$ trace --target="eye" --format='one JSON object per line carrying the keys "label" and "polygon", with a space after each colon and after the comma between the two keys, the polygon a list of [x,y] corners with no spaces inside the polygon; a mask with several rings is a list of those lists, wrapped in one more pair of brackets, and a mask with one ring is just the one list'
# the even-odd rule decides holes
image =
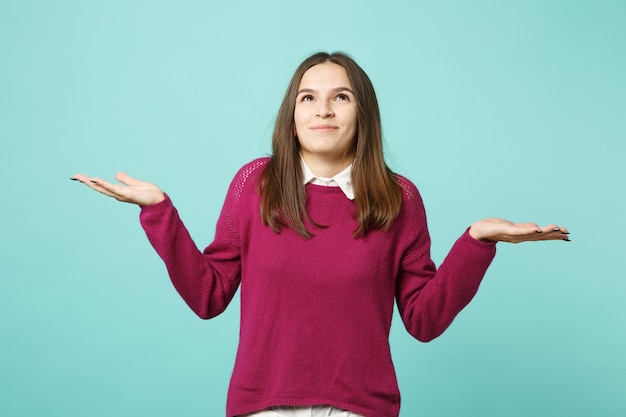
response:
{"label": "eye", "polygon": [[300,101],[305,102],[313,101],[313,96],[311,95],[303,95],[300,100]]}
{"label": "eye", "polygon": [[350,101],[350,97],[346,94],[342,93],[340,94],[338,94],[335,99],[337,101]]}

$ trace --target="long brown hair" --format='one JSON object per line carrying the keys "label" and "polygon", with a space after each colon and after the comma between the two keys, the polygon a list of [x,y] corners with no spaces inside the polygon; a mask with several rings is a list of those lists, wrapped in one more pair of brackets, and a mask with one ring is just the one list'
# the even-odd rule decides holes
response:
{"label": "long brown hair", "polygon": [[260,212],[263,223],[270,226],[277,234],[284,227],[291,228],[305,238],[314,236],[306,226],[305,222],[315,227],[325,227],[315,223],[310,217],[306,209],[307,198],[303,178],[300,157],[300,146],[295,134],[294,112],[299,84],[305,72],[312,67],[321,63],[330,62],[342,66],[346,71],[352,86],[357,106],[357,131],[355,141],[355,157],[352,167],[352,181],[355,194],[357,228],[354,233],[354,237],[363,237],[370,231],[378,229],[387,229],[398,215],[402,204],[402,189],[393,172],[389,169],[384,160],[380,114],[378,103],[372,83],[361,67],[350,57],[342,53],[331,53],[319,52],[304,60],[296,70],[288,86],[277,115],[272,142],[273,153],[261,176],[260,184],[261,202]]}

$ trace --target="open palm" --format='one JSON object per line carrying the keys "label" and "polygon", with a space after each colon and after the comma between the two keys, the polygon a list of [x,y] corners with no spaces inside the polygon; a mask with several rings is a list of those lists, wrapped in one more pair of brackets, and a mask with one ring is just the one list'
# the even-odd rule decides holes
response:
{"label": "open palm", "polygon": [[94,190],[122,202],[126,202],[144,206],[152,205],[164,200],[165,196],[162,190],[154,184],[147,182],[135,179],[122,172],[115,174],[115,178],[120,184],[111,183],[99,178],[89,177],[83,174],[77,174],[70,179],[79,181]]}

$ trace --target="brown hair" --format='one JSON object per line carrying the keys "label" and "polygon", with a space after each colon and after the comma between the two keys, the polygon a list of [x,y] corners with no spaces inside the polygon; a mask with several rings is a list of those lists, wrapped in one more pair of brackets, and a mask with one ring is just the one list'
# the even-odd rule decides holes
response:
{"label": "brown hair", "polygon": [[270,226],[277,234],[284,227],[291,228],[305,238],[314,236],[305,226],[305,222],[316,227],[325,227],[314,222],[310,217],[306,209],[307,198],[302,173],[300,158],[300,146],[295,134],[294,112],[299,84],[305,72],[312,67],[321,63],[330,62],[342,66],[346,71],[352,86],[357,106],[357,131],[355,141],[355,157],[352,167],[352,181],[355,194],[357,228],[354,233],[354,237],[363,237],[370,231],[378,229],[387,229],[399,213],[402,203],[402,189],[395,175],[384,162],[380,115],[378,103],[372,83],[361,67],[350,57],[342,53],[329,54],[321,52],[313,55],[303,61],[296,70],[288,86],[277,115],[272,142],[273,155],[262,173],[260,182],[261,202],[260,212],[263,223]]}

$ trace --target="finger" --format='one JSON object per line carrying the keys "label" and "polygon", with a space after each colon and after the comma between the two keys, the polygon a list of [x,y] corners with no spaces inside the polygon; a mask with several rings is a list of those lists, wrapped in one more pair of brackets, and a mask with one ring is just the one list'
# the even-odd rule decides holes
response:
{"label": "finger", "polygon": [[97,184],[95,180],[90,177],[83,174],[75,174],[74,176],[70,177],[71,180],[78,181],[86,185],[91,188],[94,188],[95,185],[97,189]]}
{"label": "finger", "polygon": [[564,227],[558,226],[553,229],[554,230],[550,233],[553,237],[554,235],[554,240],[559,240],[570,241],[569,234],[568,230]]}
{"label": "finger", "polygon": [[555,224],[549,224],[551,225],[544,226],[542,229],[546,232],[558,232],[561,230],[559,226]]}
{"label": "finger", "polygon": [[94,180],[87,176],[82,174],[77,174],[70,178],[70,179],[75,181],[79,181],[88,187],[100,193],[110,197],[119,198],[104,187],[103,187]]}
{"label": "finger", "polygon": [[567,229],[567,228],[553,224],[550,225],[541,227],[542,232],[544,233],[548,233],[567,234],[569,233]]}
{"label": "finger", "polygon": [[119,172],[115,174],[115,179],[119,182],[128,186],[136,186],[141,185],[145,182],[136,179],[132,177],[124,172]]}
{"label": "finger", "polygon": [[540,233],[544,232],[543,231],[537,224],[530,222],[526,222],[528,223],[522,223],[514,224],[517,234],[530,235]]}
{"label": "finger", "polygon": [[554,240],[571,241],[569,235],[561,233],[556,233],[554,234],[546,235],[541,239],[539,240]]}
{"label": "finger", "polygon": [[529,222],[525,223],[515,224],[515,233],[510,237],[513,242],[535,241],[556,240],[563,240],[567,239],[567,236],[562,228],[554,224],[541,227],[534,223]]}
{"label": "finger", "polygon": [[102,179],[98,178],[91,178],[88,185],[92,188],[104,194],[114,198],[120,201],[124,201],[125,202],[130,200],[131,190],[125,185],[118,184],[114,184]]}
{"label": "finger", "polygon": [[570,241],[569,236],[569,232],[565,227],[559,226],[555,224],[551,224],[542,228],[543,232],[540,240],[559,240]]}
{"label": "finger", "polygon": [[113,184],[107,182],[101,179],[97,178],[89,178],[85,185],[105,195],[118,199],[119,197],[118,193],[113,191],[112,188]]}
{"label": "finger", "polygon": [[90,178],[87,175],[78,173],[69,178],[72,180],[82,182],[84,183],[89,181]]}

